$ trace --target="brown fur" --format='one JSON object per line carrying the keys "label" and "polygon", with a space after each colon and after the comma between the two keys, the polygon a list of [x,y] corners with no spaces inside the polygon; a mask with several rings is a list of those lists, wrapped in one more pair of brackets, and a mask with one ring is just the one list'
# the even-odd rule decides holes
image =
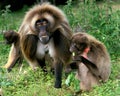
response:
{"label": "brown fur", "polygon": [[[56,77],[55,86],[56,88],[60,88],[62,80],[61,81],[62,73],[62,65],[64,64],[68,64],[70,60],[71,56],[71,54],[69,50],[70,43],[69,39],[71,38],[72,34],[72,33],[70,29],[69,24],[63,12],[58,8],[48,3],[44,3],[41,5],[36,5],[27,12],[22,23],[18,32],[19,32],[20,36],[20,44],[23,55],[33,69],[37,69],[35,68],[40,66],[39,65],[43,68],[45,67],[45,56],[48,51],[48,53],[53,59],[53,63],[55,71],[55,79]],[[43,20],[43,19],[47,20],[49,23],[49,27],[46,25],[42,25],[42,28],[48,28],[47,29],[43,31],[44,34],[42,34],[41,29],[36,29],[36,25],[35,25],[38,20]],[[39,39],[43,36],[40,37],[41,34],[46,36],[46,37],[49,36],[45,34],[49,32],[49,34],[52,34],[50,41],[46,44],[42,44]],[[41,24],[43,24],[42,22]],[[13,45],[12,47],[14,47]]]}
{"label": "brown fur", "polygon": [[[82,55],[83,51],[87,46],[88,48],[89,46],[90,50],[87,55],[88,56],[88,60],[89,60],[94,63],[97,67],[97,69],[96,69],[91,66],[87,64],[85,64],[79,61],[77,62],[78,64],[78,72],[76,76],[81,82],[80,84],[81,90],[90,90],[93,86],[101,84],[100,83],[100,81],[106,82],[108,79],[109,78],[111,69],[110,58],[106,48],[103,43],[102,43],[96,39],[92,36],[86,33],[83,33],[79,32],[77,33],[72,36],[72,40],[71,41],[72,43],[70,49],[71,52],[75,52],[76,55],[74,59],[77,58],[79,58],[80,55]],[[79,52],[75,47],[76,46],[79,49]],[[75,46],[72,46],[74,45],[75,45]]]}
{"label": "brown fur", "polygon": [[9,54],[8,60],[4,67],[7,68],[8,71],[12,71],[11,70],[15,65],[18,61],[19,65],[23,64],[22,63],[23,58],[20,48],[20,40],[19,33],[12,31],[8,31],[4,33],[4,37],[5,39],[7,44],[12,44],[11,50]]}

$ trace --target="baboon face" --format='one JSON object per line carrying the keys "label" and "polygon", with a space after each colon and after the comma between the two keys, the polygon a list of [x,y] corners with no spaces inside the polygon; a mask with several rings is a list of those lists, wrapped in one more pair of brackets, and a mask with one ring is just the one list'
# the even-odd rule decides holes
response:
{"label": "baboon face", "polygon": [[46,44],[48,43],[52,35],[53,34],[49,31],[50,23],[48,20],[44,19],[40,19],[38,20],[37,20],[35,25],[37,30],[39,39],[41,42],[41,43]]}
{"label": "baboon face", "polygon": [[71,40],[70,51],[72,54],[74,51],[74,55],[79,55],[83,53],[84,49],[88,47],[89,45],[88,39],[84,36],[80,34],[81,35],[74,35]]}

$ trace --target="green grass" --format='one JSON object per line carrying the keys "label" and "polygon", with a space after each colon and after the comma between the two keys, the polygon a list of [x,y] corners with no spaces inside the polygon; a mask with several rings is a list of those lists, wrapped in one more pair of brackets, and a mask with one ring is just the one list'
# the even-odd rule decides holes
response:
{"label": "green grass", "polygon": [[[120,50],[119,52],[120,46],[119,44],[120,40],[119,38],[120,34],[120,11],[118,10],[113,11],[109,11],[110,18],[107,18],[108,14],[107,16],[105,9],[106,10],[110,9],[105,5],[103,8],[99,9],[97,5],[93,5],[91,6],[90,4],[86,5],[82,4],[81,3],[75,6],[74,4],[72,5],[69,1],[67,6],[62,7],[65,12],[66,13],[72,27],[74,29],[76,26],[81,25],[81,27],[89,33],[93,35],[100,40],[105,43],[110,53],[111,57],[112,65],[110,79],[105,83],[100,86],[97,86],[90,92],[77,93],[78,89],[79,91],[78,85],[79,87],[78,81],[74,79],[74,74],[72,73],[68,76],[71,76],[71,80],[69,86],[65,85],[66,77],[63,71],[63,79],[62,88],[60,89],[56,89],[52,86],[54,86],[54,76],[52,73],[48,72],[48,74],[43,73],[40,69],[36,70],[37,71],[32,71],[29,65],[24,60],[22,71],[20,71],[18,66],[14,66],[16,67],[9,73],[4,69],[0,67],[0,88],[2,89],[3,93],[4,96],[120,96]],[[8,8],[1,13],[0,20],[0,41],[4,41],[3,40],[2,32],[6,30],[18,30],[24,16],[25,12],[25,11],[29,9],[25,7],[21,10],[17,12],[10,12],[9,8]],[[0,44],[0,66],[4,66],[7,61],[8,55],[9,54],[10,46],[4,44]],[[99,17],[99,22],[98,20]]]}
{"label": "green grass", "polygon": [[[75,81],[71,81],[71,82],[70,86],[65,85],[65,79],[66,81],[65,77],[66,78],[63,74],[63,81],[62,88],[60,89],[56,89],[52,86],[54,86],[54,77],[50,72],[47,74],[45,74],[39,69],[36,71],[35,72],[31,70],[27,64],[26,64],[25,62],[22,70],[20,73],[18,67],[14,68],[14,69],[11,73],[7,73],[6,70],[2,69],[0,69],[0,85],[3,91],[4,96],[77,96],[75,95],[77,91],[75,87],[79,85],[76,85]],[[120,61],[116,61],[112,60],[112,72],[109,80],[105,83],[100,86],[95,87],[91,92],[84,92],[80,95],[83,96],[119,96],[120,94],[120,73],[119,75],[120,69]]]}

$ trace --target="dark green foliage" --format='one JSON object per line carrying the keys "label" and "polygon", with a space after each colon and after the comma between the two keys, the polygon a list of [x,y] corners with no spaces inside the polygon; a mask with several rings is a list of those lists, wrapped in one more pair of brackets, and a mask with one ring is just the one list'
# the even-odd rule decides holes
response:
{"label": "dark green foliage", "polygon": [[26,5],[24,8],[24,9],[21,10],[17,12],[11,12],[9,8],[10,8],[10,5],[8,5],[4,8],[6,9],[0,10],[0,34],[7,30],[18,30],[19,27],[22,21],[23,17],[25,13],[24,13],[27,9]]}
{"label": "dark green foliage", "polygon": [[115,11],[113,10],[112,9],[111,4],[105,3],[101,5],[97,5],[95,2],[91,2],[87,4],[81,3],[77,4],[75,9],[73,9],[71,4],[71,0],[69,0],[68,5],[65,6],[64,9],[70,21],[71,26],[74,27],[80,25],[86,32],[91,34],[101,41],[106,45],[108,50],[110,53],[112,57],[116,57],[120,56],[120,43],[117,42],[120,42],[119,36],[120,38],[120,10]]}

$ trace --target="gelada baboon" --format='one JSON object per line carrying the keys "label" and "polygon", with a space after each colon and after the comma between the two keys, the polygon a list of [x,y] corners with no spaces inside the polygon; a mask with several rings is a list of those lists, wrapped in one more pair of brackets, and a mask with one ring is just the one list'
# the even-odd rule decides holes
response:
{"label": "gelada baboon", "polygon": [[73,54],[73,60],[76,61],[78,67],[78,71],[76,75],[76,76],[80,81],[80,86],[81,90],[86,91],[92,89],[93,86],[98,85],[102,82],[106,82],[108,79],[109,78],[111,69],[110,58],[106,48],[103,43],[102,43],[96,39],[92,36],[86,33],[85,33],[80,32],[76,33],[72,36],[70,50]]}
{"label": "gelada baboon", "polygon": [[17,62],[20,64],[18,65],[21,65],[23,60],[23,58],[20,48],[20,38],[19,33],[16,32],[11,30],[12,31],[8,31],[3,34],[3,36],[5,40],[6,44],[12,44],[11,50],[9,54],[8,60],[4,67],[8,70],[9,73],[13,67],[14,67]]}
{"label": "gelada baboon", "polygon": [[[52,57],[53,61],[54,68],[55,72],[55,79],[56,77],[55,84],[55,88],[61,88],[62,78],[62,72],[63,64],[67,64],[66,65],[70,62],[71,56],[71,54],[69,50],[70,44],[70,40],[69,40],[72,36],[72,32],[71,32],[69,24],[67,19],[64,13],[58,8],[48,3],[44,3],[40,5],[36,5],[27,12],[21,25],[18,32],[20,36],[20,46],[22,53],[24,57],[32,68],[35,69],[40,66],[44,69],[45,67],[45,58],[46,54],[48,54]],[[12,47],[11,51],[14,55],[15,48],[13,44]]]}

